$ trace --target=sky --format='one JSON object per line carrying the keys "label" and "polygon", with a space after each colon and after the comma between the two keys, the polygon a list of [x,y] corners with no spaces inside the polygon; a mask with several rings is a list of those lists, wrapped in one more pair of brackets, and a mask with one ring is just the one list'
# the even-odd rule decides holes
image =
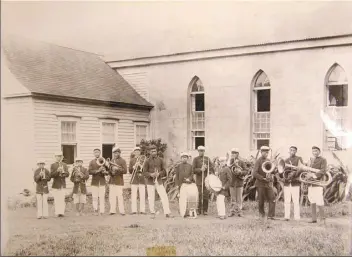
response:
{"label": "sky", "polygon": [[2,1],[1,18],[2,34],[14,34],[103,55],[108,60],[116,60],[136,57],[147,56],[243,45],[341,34],[352,33],[352,1],[299,1],[248,1],[244,2],[236,1],[163,1],[95,2],[89,1],[72,2],[68,1],[54,2],[28,2]]}

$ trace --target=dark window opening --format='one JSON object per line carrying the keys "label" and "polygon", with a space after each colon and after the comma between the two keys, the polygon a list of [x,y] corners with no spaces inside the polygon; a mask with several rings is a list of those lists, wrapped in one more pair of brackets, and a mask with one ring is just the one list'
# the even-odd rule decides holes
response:
{"label": "dark window opening", "polygon": [[205,109],[204,94],[195,94],[195,111],[204,111]]}
{"label": "dark window opening", "polygon": [[76,155],[75,155],[76,150],[76,146],[74,145],[62,145],[63,158],[63,162],[65,162],[67,164],[74,164],[74,159]]}
{"label": "dark window opening", "polygon": [[329,98],[329,106],[347,106],[348,102],[348,86],[346,85],[330,85],[328,86]]}
{"label": "dark window opening", "polygon": [[195,149],[196,149],[200,146],[204,146],[205,148],[205,137],[195,137]]}
{"label": "dark window opening", "polygon": [[270,110],[270,89],[266,89],[268,90],[258,90],[256,91],[257,97],[257,112],[269,112]]}
{"label": "dark window opening", "polygon": [[102,157],[106,159],[108,158],[112,159],[112,150],[114,146],[114,144],[103,144],[102,147]]}
{"label": "dark window opening", "polygon": [[257,150],[258,150],[263,146],[269,146],[269,139],[258,139],[257,142]]}

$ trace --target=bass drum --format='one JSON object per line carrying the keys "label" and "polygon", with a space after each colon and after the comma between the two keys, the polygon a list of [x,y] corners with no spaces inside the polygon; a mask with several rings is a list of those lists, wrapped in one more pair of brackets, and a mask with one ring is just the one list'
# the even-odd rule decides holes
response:
{"label": "bass drum", "polygon": [[219,178],[216,176],[212,174],[210,175],[208,175],[205,179],[205,186],[207,189],[209,191],[216,194],[221,191],[222,187],[222,184]]}
{"label": "bass drum", "polygon": [[196,184],[194,183],[190,183],[192,184],[187,184],[187,208],[190,209],[197,209],[198,199],[198,189]]}

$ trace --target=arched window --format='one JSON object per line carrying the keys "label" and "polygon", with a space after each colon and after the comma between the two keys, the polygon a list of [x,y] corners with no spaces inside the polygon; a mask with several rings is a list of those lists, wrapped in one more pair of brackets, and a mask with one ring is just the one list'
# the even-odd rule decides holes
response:
{"label": "arched window", "polygon": [[346,129],[347,122],[348,116],[348,111],[346,107],[348,106],[348,82],[346,74],[343,68],[339,64],[334,64],[329,70],[327,74],[325,79],[325,83],[326,105],[325,112],[328,118],[328,121],[324,121],[325,123],[325,145],[326,149],[333,150],[341,150],[346,149],[349,139],[344,133],[348,133]]}
{"label": "arched window", "polygon": [[270,81],[267,75],[261,69],[255,76],[253,81],[252,88],[253,91],[252,96],[252,149],[258,149],[262,146],[265,145],[269,146],[270,142],[270,85],[271,87]]}
{"label": "arched window", "polygon": [[200,145],[205,146],[205,104],[204,87],[200,79],[196,75],[192,80],[189,86],[189,92],[188,90],[189,98],[189,103],[188,101],[189,111],[188,119],[189,125],[189,149],[194,150]]}

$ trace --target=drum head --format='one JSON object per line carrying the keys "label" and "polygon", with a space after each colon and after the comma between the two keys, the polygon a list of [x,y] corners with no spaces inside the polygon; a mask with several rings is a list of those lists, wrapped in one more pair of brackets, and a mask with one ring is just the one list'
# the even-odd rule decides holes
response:
{"label": "drum head", "polygon": [[222,186],[222,184],[220,180],[217,176],[213,175],[209,175],[208,178],[208,183],[210,188],[216,192],[219,192],[221,190]]}

